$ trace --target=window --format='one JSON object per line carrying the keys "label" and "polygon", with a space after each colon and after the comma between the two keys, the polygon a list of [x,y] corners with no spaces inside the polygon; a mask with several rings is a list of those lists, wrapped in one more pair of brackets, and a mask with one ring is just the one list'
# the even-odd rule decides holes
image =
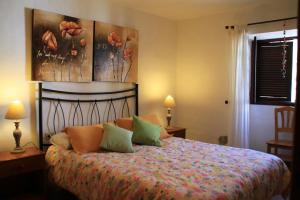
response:
{"label": "window", "polygon": [[296,37],[290,37],[286,39],[286,51],[287,49],[286,57],[287,61],[286,68],[286,72],[284,75],[282,70],[283,50],[283,38],[279,38],[259,40],[254,39],[252,46],[252,59],[251,90],[250,99],[252,104],[279,105],[292,105],[295,101],[295,77],[296,73],[297,41]]}

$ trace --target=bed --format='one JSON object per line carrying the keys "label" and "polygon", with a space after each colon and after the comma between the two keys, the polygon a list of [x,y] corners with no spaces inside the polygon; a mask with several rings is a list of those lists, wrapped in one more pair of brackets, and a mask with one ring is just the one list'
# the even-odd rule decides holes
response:
{"label": "bed", "polygon": [[271,199],[274,195],[282,193],[288,187],[290,177],[288,169],[282,160],[275,156],[253,150],[228,147],[184,139],[172,137],[163,140],[163,147],[159,147],[136,145],[135,147],[136,153],[122,153],[104,152],[84,154],[78,154],[71,150],[66,150],[56,146],[52,146],[47,150],[46,158],[51,170],[51,174],[55,183],[73,193],[81,199],[86,199],[94,200],[99,199],[104,200],[109,199],[166,199],[216,199],[221,200],[230,199],[263,200]]}
{"label": "bed", "polygon": [[[286,191],[290,180],[290,173],[283,161],[276,156],[248,149],[242,149],[173,137],[162,140],[162,147],[134,145],[135,153],[120,153],[101,151],[94,153],[80,154],[73,151],[64,149],[58,146],[50,145],[44,141],[45,136],[43,126],[50,130],[48,122],[52,117],[53,131],[60,129],[56,123],[60,121],[60,126],[65,126],[68,121],[84,123],[80,102],[89,102],[93,111],[89,108],[87,120],[93,122],[91,118],[95,116],[100,121],[100,114],[104,120],[109,121],[110,110],[114,111],[113,117],[119,117],[123,115],[124,108],[129,108],[127,100],[132,97],[136,103],[134,107],[137,115],[137,87],[132,90],[123,90],[127,92],[135,91],[134,95],[126,94],[125,98],[120,97],[106,98],[106,105],[102,115],[101,109],[97,107],[97,102],[104,102],[104,100],[75,100],[46,97],[41,93],[50,91],[39,87],[39,109],[43,108],[42,101],[58,101],[54,105],[54,115],[40,110],[39,115],[40,139],[41,148],[47,147],[46,160],[49,166],[50,177],[58,186],[67,190],[84,200],[93,200],[160,199],[166,200],[187,199],[206,199],[227,200],[232,199],[255,200],[267,200]],[[64,112],[64,106],[60,102],[76,102],[72,117],[68,117]],[[122,101],[118,107],[112,101]],[[116,110],[120,110],[120,115],[116,114]],[[48,120],[42,120],[44,114]],[[84,95],[95,94],[85,92]],[[77,114],[79,109],[81,114]],[[78,99],[79,93],[76,93]]]}

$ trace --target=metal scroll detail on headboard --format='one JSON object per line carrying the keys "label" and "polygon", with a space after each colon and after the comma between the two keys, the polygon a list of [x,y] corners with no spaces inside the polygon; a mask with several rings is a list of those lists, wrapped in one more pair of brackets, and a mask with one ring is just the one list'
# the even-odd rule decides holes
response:
{"label": "metal scroll detail on headboard", "polygon": [[138,85],[134,83],[132,88],[122,90],[105,92],[77,92],[63,91],[45,88],[43,88],[43,84],[39,82],[38,89],[38,120],[39,138],[40,150],[50,145],[49,140],[50,136],[61,131],[66,127],[71,126],[99,124],[105,122],[112,121],[118,118],[132,116],[133,114],[138,115]]}

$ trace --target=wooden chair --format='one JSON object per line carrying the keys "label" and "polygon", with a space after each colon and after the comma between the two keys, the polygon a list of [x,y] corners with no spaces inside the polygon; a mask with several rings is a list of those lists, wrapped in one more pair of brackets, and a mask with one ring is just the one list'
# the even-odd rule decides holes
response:
{"label": "wooden chair", "polygon": [[[295,107],[286,106],[285,107],[275,108],[274,112],[275,116],[275,140],[271,140],[267,142],[267,151],[268,153],[272,153],[272,148],[274,148],[274,153],[272,154],[276,155],[286,162],[291,162],[292,158],[291,154],[282,154],[277,150],[279,149],[292,150],[293,148],[293,141],[291,140],[281,139],[279,135],[287,134],[291,136],[288,137],[293,137],[294,129],[294,119]],[[280,117],[281,120],[279,120],[279,115]]]}

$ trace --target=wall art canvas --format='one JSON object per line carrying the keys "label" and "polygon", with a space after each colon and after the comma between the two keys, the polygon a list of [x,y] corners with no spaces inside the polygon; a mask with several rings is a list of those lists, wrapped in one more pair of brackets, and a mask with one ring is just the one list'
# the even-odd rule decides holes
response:
{"label": "wall art canvas", "polygon": [[131,28],[122,27],[108,24],[100,22],[95,22],[94,49],[94,80],[97,81],[129,82],[137,82],[138,64],[138,32]]}
{"label": "wall art canvas", "polygon": [[75,82],[88,82],[92,81],[93,53],[93,21],[89,20],[85,20],[67,16],[40,10],[34,10],[33,13],[32,48],[32,79],[38,81],[52,81]]}

